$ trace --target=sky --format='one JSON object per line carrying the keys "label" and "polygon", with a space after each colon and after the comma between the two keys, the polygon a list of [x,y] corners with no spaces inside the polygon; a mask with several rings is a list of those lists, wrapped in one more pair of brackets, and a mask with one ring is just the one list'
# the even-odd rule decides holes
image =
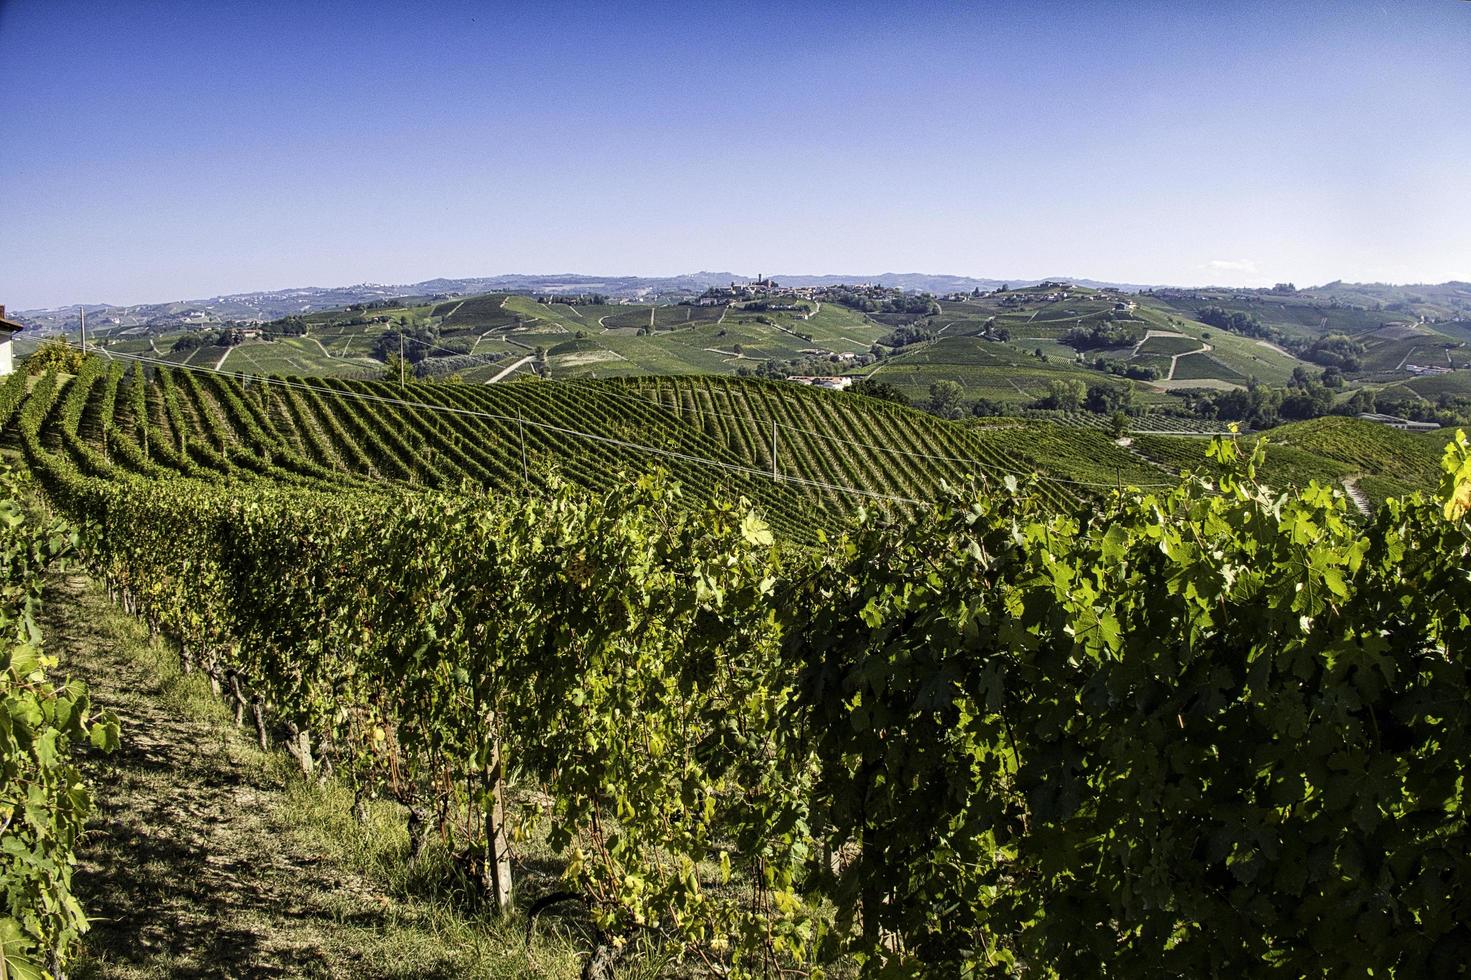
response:
{"label": "sky", "polygon": [[166,301],[261,289],[519,273],[666,275],[700,270],[800,274],[922,272],[1018,279],[1066,276],[1145,284],[1269,285],[1278,282],[1471,280],[1471,1],[1454,0],[1216,3],[745,2],[286,3],[0,0],[0,301],[14,310],[64,305]]}

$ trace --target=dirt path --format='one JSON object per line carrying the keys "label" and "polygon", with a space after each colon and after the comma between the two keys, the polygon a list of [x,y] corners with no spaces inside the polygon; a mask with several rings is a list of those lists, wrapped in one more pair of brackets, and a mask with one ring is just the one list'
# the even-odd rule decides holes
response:
{"label": "dirt path", "polygon": [[234,347],[227,347],[225,351],[221,356],[214,366],[213,370],[217,371],[221,370],[226,360],[234,349]]}
{"label": "dirt path", "polygon": [[1347,477],[1342,481],[1345,492],[1354,505],[1362,515],[1371,516],[1373,511],[1369,498],[1357,485],[1358,477]]}
{"label": "dirt path", "polygon": [[1213,350],[1213,346],[1202,342],[1202,346],[1196,350],[1183,352],[1172,356],[1169,372],[1164,381],[1173,381],[1180,357],[1198,355],[1203,354],[1207,354]]}
{"label": "dirt path", "polygon": [[1144,335],[1134,346],[1130,353],[1130,358],[1138,356],[1143,345],[1150,339],[1155,336],[1176,337],[1183,337],[1187,335],[1173,332],[1163,332],[1146,329]]}
{"label": "dirt path", "polygon": [[44,609],[47,648],[59,655],[63,670],[88,683],[94,702],[115,710],[122,724],[122,748],[116,755],[84,763],[99,808],[81,849],[74,883],[93,923],[76,977],[203,977],[394,976],[395,952],[406,952],[387,899],[362,878],[312,849],[285,819],[289,788],[280,768],[236,731],[215,702],[223,724],[193,717],[176,703],[196,677],[181,678],[167,654],[149,646],[145,629],[116,610],[88,579],[74,575],[52,581]]}
{"label": "dirt path", "polygon": [[522,366],[534,359],[534,356],[526,356],[508,366],[486,382],[488,384],[492,384],[500,381]]}

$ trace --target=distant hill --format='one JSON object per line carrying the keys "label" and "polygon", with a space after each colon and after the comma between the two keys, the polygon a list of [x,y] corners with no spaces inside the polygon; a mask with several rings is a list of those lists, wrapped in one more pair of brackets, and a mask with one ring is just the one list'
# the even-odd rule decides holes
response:
{"label": "distant hill", "polygon": [[785,286],[799,287],[871,282],[915,292],[939,293],[970,291],[979,288],[986,292],[1007,285],[1018,287],[1029,286],[1050,281],[1068,283],[1095,288],[1111,287],[1133,292],[1151,287],[1144,285],[1102,281],[1076,277],[1060,276],[1033,278],[996,279],[936,274],[887,272],[869,275],[795,275],[773,274],[771,278]]}
{"label": "distant hill", "polygon": [[[703,271],[667,277],[601,276],[578,274],[510,274],[486,277],[440,278],[398,285],[369,283],[328,287],[313,286],[232,294],[200,299],[130,305],[88,304],[88,323],[100,328],[146,327],[172,329],[217,325],[229,321],[259,321],[408,297],[439,299],[497,292],[563,295],[596,293],[616,302],[668,303],[697,296],[708,288],[755,278],[728,272]],[[801,287],[853,283],[879,283],[912,292],[949,293],[993,290],[1003,285],[1023,287],[1053,280],[1090,288],[1110,287],[1132,292],[1155,290],[1173,299],[1194,302],[1242,301],[1260,305],[1340,305],[1375,312],[1409,314],[1409,318],[1448,319],[1471,314],[1471,282],[1401,285],[1334,282],[1281,294],[1272,290],[1162,287],[1061,276],[1038,279],[997,279],[937,274],[891,273],[810,275],[770,273],[769,277],[786,286]],[[78,329],[78,305],[55,308],[11,311],[14,317],[39,334]]]}
{"label": "distant hill", "polygon": [[[87,304],[88,323],[101,327],[122,328],[144,326],[175,328],[212,325],[230,321],[262,321],[402,297],[443,297],[500,292],[557,294],[598,293],[620,301],[667,302],[696,296],[710,287],[755,278],[730,272],[703,271],[667,277],[601,276],[578,274],[510,274],[486,277],[437,278],[409,284],[362,284],[327,287],[314,286],[223,295],[207,298],[133,305]],[[994,289],[1003,284],[1032,285],[1045,279],[996,279],[914,273],[886,273],[878,275],[771,275],[780,283],[795,286],[880,282],[910,291],[935,293]],[[16,319],[39,333],[78,329],[79,305],[54,308],[11,311]],[[1091,286],[1112,285],[1130,290],[1142,287],[1080,279],[1064,280]]]}

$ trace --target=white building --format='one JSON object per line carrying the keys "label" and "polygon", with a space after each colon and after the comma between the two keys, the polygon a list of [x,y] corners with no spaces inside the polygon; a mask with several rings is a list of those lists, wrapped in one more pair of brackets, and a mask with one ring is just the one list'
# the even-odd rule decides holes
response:
{"label": "white building", "polygon": [[13,341],[14,334],[23,329],[21,324],[5,318],[5,307],[0,304],[0,376],[9,375],[14,371]]}
{"label": "white building", "polygon": [[787,381],[799,384],[831,390],[844,391],[854,383],[854,379],[850,377],[838,376],[785,376]]}
{"label": "white building", "polygon": [[1390,415],[1378,413],[1359,413],[1358,419],[1406,431],[1435,431],[1442,427],[1436,423],[1413,421]]}

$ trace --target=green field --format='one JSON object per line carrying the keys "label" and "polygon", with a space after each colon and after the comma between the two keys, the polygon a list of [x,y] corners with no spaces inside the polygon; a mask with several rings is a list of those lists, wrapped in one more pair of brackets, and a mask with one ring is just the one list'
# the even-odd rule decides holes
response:
{"label": "green field", "polygon": [[[288,481],[397,482],[415,486],[514,488],[522,478],[522,438],[528,467],[559,472],[594,487],[620,472],[662,464],[695,486],[727,486],[759,502],[773,524],[801,538],[840,522],[860,504],[875,501],[905,510],[940,493],[940,486],[1036,477],[1048,498],[1061,501],[1103,493],[1118,483],[1153,484],[1204,461],[1204,439],[1149,433],[1192,430],[1192,420],[1147,414],[1131,425],[1132,442],[1117,443],[1095,422],[1058,413],[1052,420],[1001,420],[999,425],[944,421],[918,411],[854,395],[777,382],[706,375],[621,375],[602,337],[568,338],[547,352],[553,363],[611,366],[604,380],[535,381],[493,385],[416,383],[405,388],[383,382],[322,379],[243,384],[206,371],[158,370],[152,382],[116,363],[86,402],[81,432],[113,431],[115,466],[131,466],[145,475],[166,471],[239,480],[267,474]],[[1443,436],[1421,437],[1350,419],[1329,418],[1274,429],[1265,479],[1278,486],[1365,476],[1401,491],[1434,486]],[[294,352],[298,346],[278,342],[232,348],[229,359],[251,356],[258,347]],[[483,377],[515,362],[474,368]],[[116,451],[119,440],[133,440],[133,450]],[[986,342],[958,337],[964,348]]]}
{"label": "green field", "polygon": [[[1137,409],[1182,411],[1197,392],[1229,390],[1256,382],[1283,387],[1298,373],[1314,379],[1322,369],[1265,340],[1213,327],[1194,318],[1207,305],[1246,311],[1301,342],[1327,331],[1349,333],[1364,345],[1363,370],[1335,394],[1343,402],[1362,384],[1378,392],[1389,412],[1403,399],[1471,398],[1471,349],[1458,346],[1471,336],[1471,321],[1448,319],[1410,325],[1382,312],[1333,305],[1319,298],[1295,299],[1209,291],[1198,294],[1123,294],[1051,286],[944,299],[932,315],[866,314],[837,303],[780,295],[769,303],[792,308],[759,310],[756,304],[719,305],[543,302],[529,295],[498,293],[462,297],[408,298],[396,304],[313,313],[302,318],[307,334],[270,341],[249,340],[230,351],[214,346],[171,352],[182,331],[152,333],[141,327],[102,341],[116,351],[204,367],[247,373],[369,379],[383,373],[372,353],[385,332],[407,324],[410,358],[428,357],[425,376],[489,382],[514,364],[513,378],[537,372],[553,379],[598,380],[644,376],[839,373],[886,382],[917,404],[927,403],[934,382],[959,383],[962,409],[983,400],[1014,414],[1029,409],[1058,382],[1131,387]],[[1458,367],[1452,375],[1416,377],[1404,366],[1422,362]],[[883,347],[895,324],[906,324],[908,347]],[[1123,371],[1151,368],[1155,380],[1126,380]]]}
{"label": "green field", "polygon": [[[309,872],[340,893],[342,873],[317,842],[285,854],[264,831],[239,840],[241,810],[317,808],[376,869],[398,868],[383,915],[421,921],[405,895],[444,904],[428,921],[440,944],[511,951],[416,972],[500,975],[519,958],[576,965],[547,936],[613,953],[621,940],[638,975],[667,974],[667,952],[639,936],[672,906],[700,917],[697,952],[716,962],[733,934],[760,950],[774,928],[833,928],[840,944],[777,960],[853,977],[876,948],[850,922],[902,902],[906,941],[922,948],[885,975],[968,976],[998,892],[1018,893],[1028,921],[1044,906],[1063,948],[1078,938],[1162,976],[1181,962],[1175,937],[1193,931],[1174,897],[1230,917],[1241,900],[1299,902],[1301,869],[1289,859],[1246,877],[1198,837],[1287,755],[1287,796],[1302,796],[1303,760],[1340,802],[1304,817],[1273,787],[1251,791],[1251,820],[1367,853],[1383,834],[1438,859],[1466,833],[1458,812],[1439,798],[1408,828],[1392,812],[1411,804],[1404,760],[1433,758],[1442,799],[1459,794],[1464,755],[1440,744],[1466,689],[1449,653],[1464,631],[1465,482],[1442,504],[1410,499],[1361,521],[1348,504],[1433,483],[1445,434],[1415,436],[1341,417],[1281,427],[1259,470],[1207,462],[1205,439],[1147,434],[1116,440],[1098,428],[1009,419],[946,421],[890,402],[774,381],[698,376],[471,384],[230,377],[195,366],[133,368],[95,356],[4,385],[0,429],[32,477],[7,483],[10,615],[25,624],[42,586],[95,599],[59,622],[68,682],[48,689],[34,628],[13,645],[27,673],[10,697],[40,691],[48,707],[7,716],[72,795],[83,781],[58,764],[61,726],[98,750],[125,749],[120,765],[88,753],[86,780],[103,779],[107,815],[154,821],[144,855],[134,830],[74,835],[81,868],[103,859],[126,870],[81,893],[103,927],[166,894],[170,915],[208,922],[222,882],[182,895],[158,878],[208,851],[279,861],[292,880]],[[214,730],[172,723],[144,698],[93,722],[74,672],[89,638],[130,616],[140,655],[124,679],[95,688],[109,699],[193,674],[187,706],[213,706]],[[911,897],[912,877],[854,898],[823,849],[876,839],[905,842],[892,867],[954,877],[962,894],[941,910]],[[1137,855],[1176,838],[1155,913],[1135,927],[1131,899],[1099,915],[1098,869],[1120,890],[1137,885]],[[351,960],[391,923],[360,912],[357,893],[316,916],[336,936],[344,909],[366,927],[334,947]],[[1346,975],[1358,962],[1311,944],[1312,922],[1275,940],[1285,956],[1312,946],[1306,975]],[[1363,883],[1338,906],[1348,915],[1374,900],[1421,901],[1393,876]],[[1059,755],[1076,768],[1076,799],[1105,799],[1104,811],[1056,803]],[[1259,928],[1239,929],[1242,975],[1265,963]],[[1123,813],[1186,786],[1142,832]],[[1192,975],[1219,961],[1213,930],[1200,928]],[[564,358],[605,349],[575,333],[549,353]],[[290,912],[316,897],[271,885],[272,904]],[[929,849],[962,828],[971,862]],[[574,907],[538,924],[530,892]],[[780,902],[750,902],[775,873],[791,884]],[[1055,944],[1020,935],[1031,962],[1049,965]],[[1339,896],[1355,879],[1328,865],[1321,890]],[[129,949],[126,939],[92,945],[98,963]],[[8,853],[37,856],[26,833],[9,833]],[[82,560],[60,577],[45,566],[74,549]],[[1292,492],[1307,483],[1343,484],[1347,494]],[[388,829],[380,846],[359,832],[373,821]]]}

